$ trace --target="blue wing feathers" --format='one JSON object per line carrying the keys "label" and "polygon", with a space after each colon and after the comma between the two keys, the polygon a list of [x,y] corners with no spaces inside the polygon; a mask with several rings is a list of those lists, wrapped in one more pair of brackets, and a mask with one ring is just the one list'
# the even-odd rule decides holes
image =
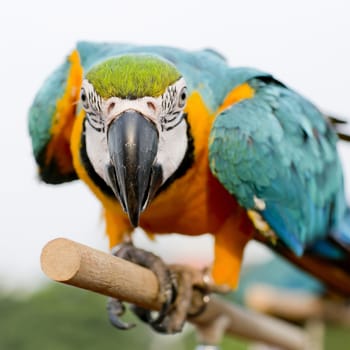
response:
{"label": "blue wing feathers", "polygon": [[[336,135],[318,110],[310,103],[295,92],[272,80],[260,79],[253,79],[248,82],[255,90],[255,97],[244,100],[221,113],[216,119],[211,133],[210,158],[211,169],[228,191],[237,197],[238,201],[246,208],[254,209],[254,196],[264,200],[266,205],[261,214],[285,244],[299,256],[316,241],[327,237],[332,227],[336,227],[343,216],[346,207],[343,195],[343,186],[342,171],[336,149]],[[334,256],[334,252],[329,247],[328,254]]]}
{"label": "blue wing feathers", "polygon": [[70,66],[66,60],[62,65],[55,70],[45,81],[42,87],[36,96],[29,112],[29,131],[31,136],[34,156],[37,160],[41,155],[41,153],[48,142],[51,136],[49,131],[51,128],[52,121],[56,107],[57,100],[63,95],[65,87],[65,80]]}

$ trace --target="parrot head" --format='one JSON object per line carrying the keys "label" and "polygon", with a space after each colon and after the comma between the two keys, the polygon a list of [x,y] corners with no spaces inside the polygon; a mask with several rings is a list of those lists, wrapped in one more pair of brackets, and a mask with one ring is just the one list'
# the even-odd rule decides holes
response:
{"label": "parrot head", "polygon": [[187,125],[184,112],[187,96],[187,90],[185,80],[174,66],[169,62],[155,56],[140,54],[136,55],[125,55],[108,59],[91,68],[87,73],[81,88],[80,101],[85,113],[85,141],[87,155],[94,169],[113,191],[134,227],[138,225],[140,214],[147,206],[155,195],[160,187],[179,167],[185,155],[188,142],[187,137]]}

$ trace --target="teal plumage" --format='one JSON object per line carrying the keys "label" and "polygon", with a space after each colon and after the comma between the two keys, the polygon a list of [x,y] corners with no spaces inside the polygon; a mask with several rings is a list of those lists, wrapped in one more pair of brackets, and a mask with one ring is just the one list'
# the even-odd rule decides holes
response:
{"label": "teal plumage", "polygon": [[[274,230],[284,243],[298,255],[302,255],[305,248],[312,247],[313,242],[327,237],[342,221],[346,207],[344,195],[342,171],[336,148],[337,136],[321,113],[309,102],[293,91],[272,79],[254,78],[247,82],[255,89],[255,97],[244,100],[223,111],[216,119],[211,133],[210,158],[211,169],[225,187],[246,209],[255,209],[254,197],[264,201],[266,207],[259,210],[262,216]],[[321,251],[327,254],[327,248]]]}
{"label": "teal plumage", "polygon": [[64,93],[66,83],[66,79],[69,69],[69,64],[66,60],[62,65],[53,72],[44,83],[39,91],[36,95],[29,112],[29,130],[32,142],[32,146],[34,155],[37,160],[40,159],[42,152],[49,141],[51,136],[49,132],[52,126],[53,118],[56,108],[57,101]]}
{"label": "teal plumage", "polygon": [[[218,109],[228,92],[245,81],[256,76],[270,76],[251,68],[230,68],[223,57],[219,54],[212,50],[204,50],[192,52],[170,47],[154,46],[139,46],[127,44],[83,42],[78,42],[76,48],[80,57],[80,62],[84,72],[88,72],[94,65],[109,58],[126,54],[148,54],[157,55],[173,63],[185,78],[189,92],[198,91],[204,99],[209,110],[213,112]],[[68,57],[63,64],[54,71],[44,83],[35,98],[29,112],[29,130],[31,137],[34,156],[41,169],[40,175],[43,181],[56,184],[77,179],[74,173],[65,174],[57,168],[57,164],[45,165],[45,152],[51,137],[51,129],[57,102],[63,95],[69,68]]]}
{"label": "teal plumage", "polygon": [[235,87],[256,76],[268,76],[270,75],[251,68],[230,68],[224,58],[213,50],[187,51],[171,47],[155,46],[138,46],[126,44],[102,43],[78,42],[77,47],[80,54],[83,67],[86,72],[96,63],[110,57],[133,53],[138,53],[158,55],[163,58],[173,63],[182,74],[186,81],[189,92],[194,90],[199,91],[211,111],[215,111],[221,104],[227,93]]}

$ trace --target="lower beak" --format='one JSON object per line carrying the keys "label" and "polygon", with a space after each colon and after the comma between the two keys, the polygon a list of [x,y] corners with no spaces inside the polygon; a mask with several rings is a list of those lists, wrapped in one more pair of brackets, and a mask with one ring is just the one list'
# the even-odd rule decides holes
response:
{"label": "lower beak", "polygon": [[155,159],[158,149],[158,132],[155,125],[149,121],[141,114],[133,110],[128,110],[120,115],[109,125],[107,133],[107,140],[109,153],[111,161],[107,166],[106,173],[110,185],[123,208],[127,213],[132,226],[137,227],[139,222],[140,213],[144,210],[159,188],[162,182],[162,172],[160,167],[155,163]]}

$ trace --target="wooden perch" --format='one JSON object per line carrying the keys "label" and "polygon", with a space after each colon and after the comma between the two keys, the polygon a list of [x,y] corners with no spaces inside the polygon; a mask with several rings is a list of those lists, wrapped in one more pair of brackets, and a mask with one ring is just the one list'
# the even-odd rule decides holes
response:
{"label": "wooden perch", "polygon": [[43,248],[41,256],[41,267],[45,274],[50,278],[56,281],[92,291],[128,302],[130,302],[149,309],[159,310],[161,306],[161,302],[158,298],[158,282],[156,277],[150,270],[114,256],[67,239],[59,238],[51,241]]}
{"label": "wooden perch", "polygon": [[257,284],[250,287],[247,291],[245,297],[245,304],[251,308],[260,312],[280,317],[291,321],[302,322],[311,319],[319,319],[348,326],[350,326],[350,308],[345,301],[328,299],[314,294],[310,292],[292,291],[285,289],[262,284]]}
{"label": "wooden perch", "polygon": [[[159,310],[161,306],[161,301],[158,296],[158,281],[152,271],[132,263],[67,239],[59,238],[49,242],[43,249],[41,256],[41,263],[42,269],[47,276],[56,281],[92,291],[138,305],[150,309]],[[223,334],[226,333],[269,344],[285,349],[295,350],[308,348],[306,333],[299,328],[282,321],[248,310],[212,297],[203,313],[196,317],[187,319],[197,327],[200,339],[203,344],[218,344]]]}

